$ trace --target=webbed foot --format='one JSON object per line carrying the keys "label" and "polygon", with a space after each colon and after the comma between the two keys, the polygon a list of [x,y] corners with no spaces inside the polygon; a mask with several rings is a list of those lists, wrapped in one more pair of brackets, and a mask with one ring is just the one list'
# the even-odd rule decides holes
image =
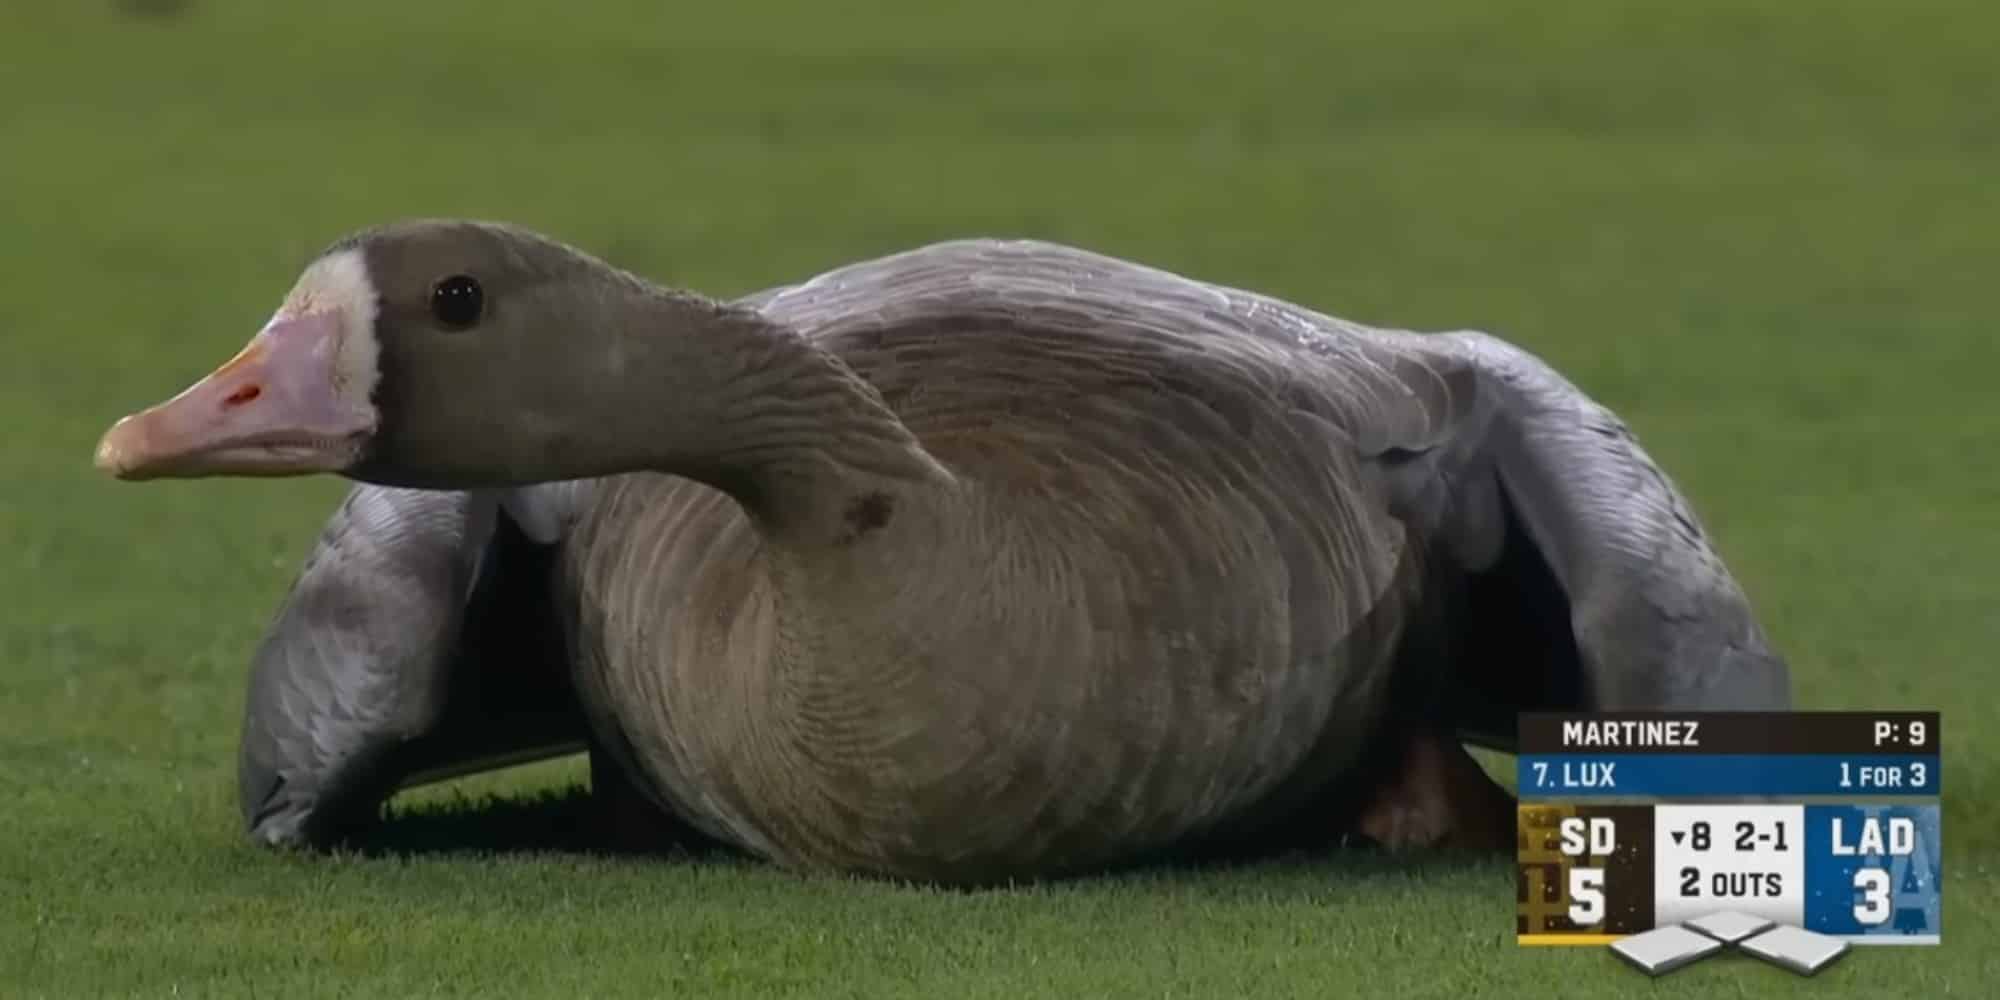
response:
{"label": "webbed foot", "polygon": [[1401,751],[1390,756],[1392,770],[1362,810],[1355,830],[1387,850],[1442,849],[1513,852],[1516,842],[1515,798],[1495,782],[1455,737],[1432,730],[1418,730],[1401,737]]}

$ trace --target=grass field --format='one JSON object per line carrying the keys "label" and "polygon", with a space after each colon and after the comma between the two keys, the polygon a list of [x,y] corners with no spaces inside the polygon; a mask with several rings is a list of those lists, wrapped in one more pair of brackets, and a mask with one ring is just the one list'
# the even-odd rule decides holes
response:
{"label": "grass field", "polygon": [[[1979,0],[1802,3],[1678,2],[1263,4],[1252,14],[1178,0],[1017,0],[948,12],[942,3],[605,5],[589,17],[494,3],[77,2],[0,5],[0,830],[0,996],[189,995],[1454,996],[1989,995],[2000,969],[2000,703],[1991,652],[2000,645],[2000,431],[1992,300],[2000,254],[2000,80],[1990,60],[2000,9]],[[401,798],[373,855],[290,858],[248,847],[234,814],[234,750],[246,657],[339,486],[330,480],[115,486],[89,470],[93,441],[112,418],[183,385],[241,346],[313,251],[348,229],[408,213],[504,217],[551,231],[652,276],[724,295],[940,237],[1010,233],[1066,240],[1392,325],[1489,328],[1537,350],[1624,415],[1692,497],[1794,668],[1808,707],[1941,707],[1947,715],[1946,945],[1860,952],[1811,982],[1746,962],[1711,962],[1650,986],[1600,949],[1522,952],[1512,945],[1508,865],[1337,858],[963,895],[789,874],[743,863],[632,861],[556,849],[582,769],[554,763]]]}

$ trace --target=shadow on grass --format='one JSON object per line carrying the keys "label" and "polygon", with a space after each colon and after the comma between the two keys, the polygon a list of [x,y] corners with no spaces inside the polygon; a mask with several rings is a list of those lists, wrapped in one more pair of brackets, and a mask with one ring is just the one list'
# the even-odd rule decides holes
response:
{"label": "shadow on grass", "polygon": [[1379,890],[1387,891],[1436,878],[1471,875],[1512,881],[1515,870],[1512,858],[1490,853],[1452,850],[1393,852],[1365,844],[1327,846],[1244,853],[1219,858],[1165,859],[1132,865],[1047,885],[1061,889],[1117,886],[1129,890],[1158,889],[1214,901],[1253,898],[1269,901],[1323,901],[1330,896],[1345,896]]}
{"label": "shadow on grass", "polygon": [[[650,825],[643,829],[608,821],[603,806],[583,785],[516,796],[459,796],[392,805],[382,822],[343,846],[362,855],[418,857],[474,854],[551,853],[647,860],[669,863],[781,870],[680,826]],[[1129,891],[1160,890],[1218,898],[1241,896],[1319,898],[1334,890],[1346,894],[1368,886],[1468,873],[1512,878],[1511,859],[1488,853],[1453,852],[1393,853],[1365,845],[1284,849],[1211,858],[1165,858],[1047,880],[962,886],[929,885],[861,875],[825,877],[878,886],[972,894],[1017,891],[1066,893],[1116,887]]]}
{"label": "shadow on grass", "polygon": [[417,856],[476,853],[559,853],[682,860],[739,858],[737,853],[685,827],[663,819],[618,822],[585,786],[574,786],[518,796],[466,796],[391,804],[382,820],[367,831],[353,835],[343,846],[360,854]]}

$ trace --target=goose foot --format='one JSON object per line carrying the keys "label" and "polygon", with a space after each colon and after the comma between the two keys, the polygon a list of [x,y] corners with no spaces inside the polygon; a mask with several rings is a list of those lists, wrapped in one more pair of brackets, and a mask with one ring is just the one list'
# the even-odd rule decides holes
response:
{"label": "goose foot", "polygon": [[1516,813],[1514,797],[1494,781],[1454,737],[1431,730],[1418,730],[1401,737],[1401,752],[1392,755],[1391,774],[1374,792],[1357,821],[1356,830],[1386,850],[1441,849],[1513,852],[1516,844]]}

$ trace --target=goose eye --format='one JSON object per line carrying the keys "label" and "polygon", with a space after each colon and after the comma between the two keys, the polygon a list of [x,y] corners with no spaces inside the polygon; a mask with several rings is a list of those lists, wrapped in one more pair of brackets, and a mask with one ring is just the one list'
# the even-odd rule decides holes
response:
{"label": "goose eye", "polygon": [[483,290],[474,278],[464,275],[456,275],[439,281],[433,288],[431,299],[431,310],[435,318],[447,328],[466,329],[479,322],[483,307]]}

